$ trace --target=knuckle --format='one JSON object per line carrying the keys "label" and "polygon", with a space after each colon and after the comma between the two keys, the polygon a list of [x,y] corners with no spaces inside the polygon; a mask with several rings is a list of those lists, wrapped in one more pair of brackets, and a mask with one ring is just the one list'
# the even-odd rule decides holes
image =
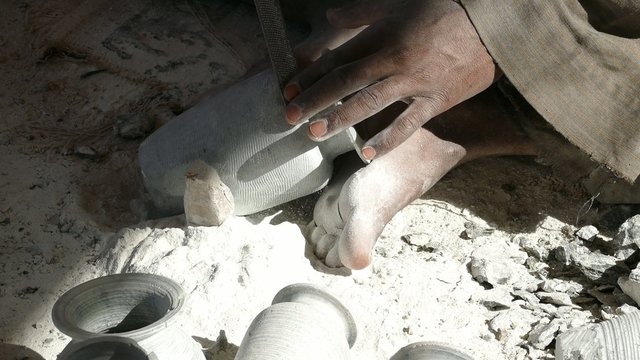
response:
{"label": "knuckle", "polygon": [[380,138],[377,142],[376,150],[378,154],[378,156],[391,150],[397,146],[401,140],[399,133],[393,129],[389,129],[389,131],[386,131],[380,134]]}
{"label": "knuckle", "polygon": [[433,91],[427,96],[425,98],[425,110],[429,112],[433,117],[443,110],[448,107],[451,102],[450,93],[445,89],[438,89],[440,90]]}
{"label": "knuckle", "polygon": [[331,113],[328,117],[329,127],[333,130],[340,129],[346,126],[349,122],[349,114],[344,107],[339,107]]}
{"label": "knuckle", "polygon": [[394,123],[394,127],[399,137],[403,138],[407,138],[419,127],[420,121],[418,117],[417,117],[415,113],[411,113],[397,119]]}
{"label": "knuckle", "polygon": [[359,92],[358,102],[364,109],[373,111],[381,108],[384,104],[384,96],[381,90],[375,87],[366,87]]}

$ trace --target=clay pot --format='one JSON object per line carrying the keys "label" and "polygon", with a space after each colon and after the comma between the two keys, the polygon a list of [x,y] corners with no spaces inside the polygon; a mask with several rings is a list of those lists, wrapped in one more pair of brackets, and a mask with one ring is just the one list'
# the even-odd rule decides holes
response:
{"label": "clay pot", "polygon": [[396,354],[392,356],[390,360],[473,360],[472,357],[461,352],[448,345],[435,342],[417,342],[406,346],[399,350]]}
{"label": "clay pot", "polygon": [[298,360],[302,359],[311,360],[338,360],[349,359],[349,350],[355,342],[357,332],[354,320],[349,312],[337,299],[314,286],[306,284],[295,284],[284,288],[274,297],[273,304],[257,315],[248,329],[237,353],[235,360]]}
{"label": "clay pot", "polygon": [[577,359],[586,360],[640,360],[640,310],[595,324],[588,325],[567,331],[559,335],[556,339],[555,357],[559,360]]}
{"label": "clay pot", "polygon": [[109,360],[113,359],[134,360],[158,360],[154,354],[147,355],[144,350],[137,345],[133,340],[117,336],[105,336],[103,337],[93,338],[73,343],[66,347],[62,353],[58,356],[57,360]]}
{"label": "clay pot", "polygon": [[210,167],[207,172],[216,173],[222,182],[232,193],[234,213],[238,215],[251,214],[312,193],[324,187],[332,174],[334,158],[343,153],[354,150],[354,145],[359,141],[354,129],[350,129],[323,142],[314,142],[307,137],[307,125],[292,127],[285,122],[285,106],[277,80],[272,70],[268,70],[240,82],[221,92],[203,99],[193,107],[181,114],[148,137],[139,147],[139,161],[146,188],[156,207],[166,215],[182,213],[184,207],[183,198],[185,191],[185,174],[191,177],[201,175],[192,168],[202,165],[198,160]]}
{"label": "clay pot", "polygon": [[175,324],[176,317],[185,302],[185,293],[177,283],[167,278],[155,275],[134,273],[111,275],[95,279],[79,285],[66,292],[54,305],[52,314],[54,325],[73,340],[67,347],[74,347],[76,343],[91,339],[101,340],[113,335],[130,339],[142,349],[146,355],[154,354],[158,360],[180,359],[191,360],[203,360],[204,356],[198,344]]}

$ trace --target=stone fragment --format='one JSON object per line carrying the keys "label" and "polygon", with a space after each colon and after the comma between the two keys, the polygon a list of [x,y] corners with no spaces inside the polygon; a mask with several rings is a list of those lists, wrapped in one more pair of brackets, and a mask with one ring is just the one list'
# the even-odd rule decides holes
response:
{"label": "stone fragment", "polygon": [[563,321],[559,319],[555,319],[551,321],[545,318],[540,321],[529,333],[528,338],[529,343],[536,349],[543,350],[551,344],[559,330],[562,322]]}
{"label": "stone fragment", "polygon": [[592,241],[599,233],[598,229],[594,226],[593,225],[589,225],[581,228],[577,231],[575,235],[580,239],[584,241]]}
{"label": "stone fragment", "polygon": [[472,221],[468,221],[464,223],[465,230],[461,233],[462,238],[467,239],[474,239],[479,237],[491,235],[494,231],[494,229],[484,227]]}
{"label": "stone fragment", "polygon": [[508,332],[513,328],[513,323],[512,318],[510,313],[504,311],[501,312],[490,321],[488,325],[490,330],[495,334],[499,336]]}
{"label": "stone fragment", "polygon": [[559,292],[539,292],[535,294],[539,298],[541,302],[548,303],[561,306],[563,305],[568,306],[572,306],[573,304],[569,295],[565,293]]}
{"label": "stone fragment", "polygon": [[587,248],[574,242],[559,246],[555,250],[555,256],[557,260],[561,262],[566,266],[572,266],[576,267],[590,280],[599,284],[615,284],[618,277],[628,271],[627,266],[620,262],[614,257],[596,252],[592,252]]}
{"label": "stone fragment", "polygon": [[215,169],[203,162],[199,160],[189,166],[189,169],[185,177],[186,184],[184,196],[184,208],[187,222],[194,225],[211,226],[220,226],[234,211],[234,201],[233,196],[230,190],[221,180]]}
{"label": "stone fragment", "polygon": [[535,239],[524,236],[518,235],[511,240],[516,243],[528,254],[534,257],[539,260],[546,260],[549,254],[549,250],[544,245],[541,239]]}
{"label": "stone fragment", "polygon": [[604,305],[600,309],[600,315],[603,320],[609,320],[615,317],[616,316],[614,307]]}
{"label": "stone fragment", "polygon": [[540,301],[537,296],[530,292],[521,290],[517,290],[511,292],[514,297],[522,299],[526,301],[526,303],[530,305],[531,306],[527,308],[534,308],[540,305]]}
{"label": "stone fragment", "polygon": [[503,309],[511,307],[513,301],[513,297],[507,288],[503,286],[483,291],[477,293],[472,296],[472,300],[473,300],[481,304],[491,310]]}
{"label": "stone fragment", "polygon": [[575,296],[580,293],[584,291],[584,286],[576,281],[555,279],[545,279],[542,284],[541,289],[546,292],[559,292],[566,293],[572,296]]}
{"label": "stone fragment", "polygon": [[635,215],[623,223],[619,228],[617,233],[613,239],[613,244],[615,251],[615,257],[623,260],[628,258],[636,251],[640,248],[640,215]]}
{"label": "stone fragment", "polygon": [[635,301],[637,305],[640,305],[640,268],[636,268],[627,276],[620,277],[618,280],[618,284],[623,292]]}
{"label": "stone fragment", "polygon": [[74,147],[74,154],[79,157],[89,159],[95,160],[99,158],[100,154],[94,149],[90,146],[82,145]]}
{"label": "stone fragment", "polygon": [[122,114],[117,116],[115,125],[114,126],[114,133],[119,136],[125,139],[136,139],[144,137],[153,131],[154,123],[150,116],[142,112],[131,112],[133,113]]}
{"label": "stone fragment", "polygon": [[515,306],[509,309],[502,310],[488,322],[488,328],[492,333],[496,339],[504,343],[510,343],[514,345],[517,343],[521,343],[521,341],[531,329],[533,325],[539,321],[539,318],[530,311]]}
{"label": "stone fragment", "polygon": [[488,283],[494,286],[498,285],[505,284],[510,280],[512,273],[509,262],[503,260],[495,259],[477,258],[473,257],[471,260],[470,265],[471,274],[475,280],[481,283]]}
{"label": "stone fragment", "polygon": [[640,311],[637,307],[627,304],[623,304],[615,310],[615,314],[618,315],[624,315],[639,311]]}

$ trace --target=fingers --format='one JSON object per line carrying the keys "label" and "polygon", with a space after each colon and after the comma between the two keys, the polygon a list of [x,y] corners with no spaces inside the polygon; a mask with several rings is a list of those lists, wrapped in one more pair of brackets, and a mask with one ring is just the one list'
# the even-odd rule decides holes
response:
{"label": "fingers", "polygon": [[[287,120],[292,125],[300,123],[312,117],[321,111],[331,106],[340,100],[389,75],[391,69],[382,60],[375,56],[370,56],[355,62],[340,66],[330,71],[308,88],[294,97],[285,109]],[[285,96],[292,95],[289,85],[285,90]]]}
{"label": "fingers", "polygon": [[432,97],[423,97],[415,99],[390,125],[365,143],[362,149],[362,154],[367,160],[371,160],[384,154],[397,147],[406,140],[424,124],[432,118],[440,114],[445,111],[450,107],[444,96],[434,96]]}
{"label": "fingers", "polygon": [[341,106],[337,108],[325,117],[318,119],[312,121],[309,126],[309,136],[312,140],[321,141],[334,135],[349,127],[354,125],[378,113],[396,101],[403,97],[401,81],[391,77],[367,87],[359,91]]}
{"label": "fingers", "polygon": [[332,25],[341,28],[355,28],[366,25],[369,25],[391,14],[394,6],[403,1],[385,0],[374,1],[360,0],[341,8],[335,8],[327,10],[327,18]]}
{"label": "fingers", "polygon": [[364,27],[353,29],[338,29],[327,24],[317,29],[318,28],[314,28],[310,36],[304,41],[294,48],[294,54],[298,60],[298,64],[301,68],[305,68],[323,55],[345,43],[364,29]]}

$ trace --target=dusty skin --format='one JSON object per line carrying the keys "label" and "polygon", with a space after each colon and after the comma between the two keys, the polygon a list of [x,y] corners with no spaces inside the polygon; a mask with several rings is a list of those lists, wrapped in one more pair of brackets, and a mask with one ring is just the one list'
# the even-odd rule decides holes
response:
{"label": "dusty skin", "polygon": [[[325,193],[319,199],[314,211],[314,220],[309,226],[309,238],[315,249],[315,254],[332,267],[345,266],[352,269],[362,269],[370,264],[373,248],[385,225],[403,208],[426,192],[443,176],[460,163],[486,156],[513,155],[532,155],[536,152],[533,145],[513,124],[499,91],[495,87],[430,121],[427,126],[416,131],[409,139],[394,150],[375,160],[369,165],[358,170],[349,177],[353,170],[353,164],[358,159],[347,159],[332,181]],[[398,104],[368,121],[369,131],[384,126],[385,121],[404,108],[403,104]]]}

